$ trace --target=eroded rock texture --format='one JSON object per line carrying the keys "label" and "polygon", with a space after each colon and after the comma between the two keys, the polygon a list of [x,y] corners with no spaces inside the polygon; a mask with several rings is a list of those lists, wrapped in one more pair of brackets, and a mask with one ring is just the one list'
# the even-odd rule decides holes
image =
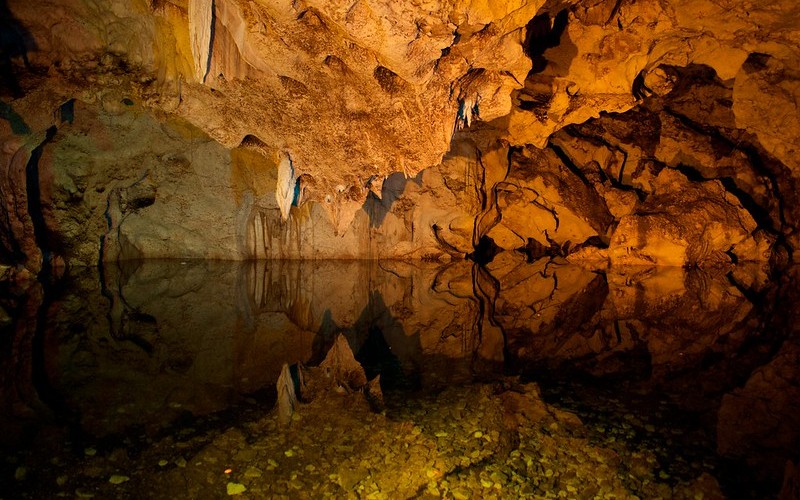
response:
{"label": "eroded rock texture", "polygon": [[44,3],[13,1],[3,10],[1,139],[3,216],[0,231],[4,260],[33,269],[140,257],[271,258],[443,258],[521,249],[530,257],[561,255],[592,268],[636,264],[719,266],[746,261],[784,262],[798,244],[797,116],[800,10],[792,0],[760,4],[678,0],[656,3],[603,0],[476,2],[451,0],[431,3],[368,1],[341,2],[220,0],[105,2],[50,0]]}

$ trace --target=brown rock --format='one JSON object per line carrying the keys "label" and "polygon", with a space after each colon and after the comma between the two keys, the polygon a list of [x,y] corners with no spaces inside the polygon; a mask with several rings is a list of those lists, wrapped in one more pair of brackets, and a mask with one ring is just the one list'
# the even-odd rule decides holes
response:
{"label": "brown rock", "polygon": [[495,186],[500,221],[487,233],[502,249],[522,248],[530,237],[545,246],[583,243],[592,236],[605,235],[612,218],[602,200],[592,186],[569,170],[551,149],[541,150],[531,147],[512,155],[511,168],[507,177]]}
{"label": "brown rock", "polygon": [[338,335],[334,344],[319,367],[323,376],[329,379],[330,383],[336,385],[340,385],[349,391],[357,390],[367,384],[367,379],[362,366],[356,361],[352,351],[346,338],[342,334]]}
{"label": "brown rock", "polygon": [[756,223],[735,197],[725,191],[718,181],[691,183],[684,175],[672,170],[663,170],[655,180],[653,193],[633,213],[622,218],[611,239],[609,255],[612,265],[662,265],[673,266],[696,265],[714,265],[731,262],[727,253],[732,253],[739,260],[765,260],[769,254],[769,242],[762,245],[754,242],[752,234],[756,227]]}
{"label": "brown rock", "polygon": [[797,371],[800,364],[800,348],[795,341],[787,340],[772,361],[756,370],[743,387],[725,395],[718,415],[717,432],[717,449],[722,455],[745,458],[759,476],[766,479],[779,480],[785,464],[786,457],[795,451],[800,443],[800,407],[800,387],[797,382]]}

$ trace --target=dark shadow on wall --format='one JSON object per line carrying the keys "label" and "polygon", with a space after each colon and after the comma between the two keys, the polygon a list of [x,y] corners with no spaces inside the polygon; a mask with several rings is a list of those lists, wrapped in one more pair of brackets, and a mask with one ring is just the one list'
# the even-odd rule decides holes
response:
{"label": "dark shadow on wall", "polygon": [[43,151],[44,146],[55,136],[56,127],[52,126],[47,132],[45,140],[37,147],[33,151],[26,167],[26,185],[28,212],[33,225],[35,241],[42,254],[42,270],[46,275],[50,273],[55,255],[54,250],[57,245],[45,219],[43,208],[40,181],[40,171],[39,164]]}
{"label": "dark shadow on wall", "polygon": [[408,181],[412,180],[421,186],[422,182],[422,171],[413,178],[408,178],[404,173],[398,172],[392,174],[386,178],[383,184],[381,192],[380,200],[374,193],[370,192],[363,206],[364,211],[368,214],[370,221],[370,227],[376,228],[381,226],[388,213],[391,212],[393,205],[403,194]]}
{"label": "dark shadow on wall", "polygon": [[31,34],[15,18],[8,7],[6,0],[0,0],[0,95],[8,93],[14,97],[21,97],[23,92],[15,71],[15,65],[19,58],[26,68],[30,70],[30,64],[27,53],[37,49],[36,44]]}
{"label": "dark shadow on wall", "polygon": [[0,119],[8,121],[10,125],[12,132],[17,135],[24,135],[29,134],[31,130],[24,120],[22,116],[15,112],[12,106],[0,100]]}
{"label": "dark shadow on wall", "polygon": [[[543,72],[547,66],[549,61],[544,56],[544,52],[548,49],[560,46],[568,47],[567,53],[571,56],[565,59],[570,62],[577,54],[577,48],[565,33],[568,21],[568,10],[564,9],[551,18],[550,14],[546,13],[535,16],[526,26],[526,33],[523,47],[525,52],[531,59],[533,64],[528,76]],[[563,76],[568,71],[569,63],[566,68],[559,68],[565,73],[563,75],[559,72],[558,76]]]}

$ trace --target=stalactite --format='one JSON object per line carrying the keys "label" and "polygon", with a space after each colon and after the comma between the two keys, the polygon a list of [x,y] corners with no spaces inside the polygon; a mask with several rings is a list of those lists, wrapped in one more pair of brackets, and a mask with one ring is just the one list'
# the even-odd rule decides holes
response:
{"label": "stalactite", "polygon": [[189,29],[190,33],[191,45],[194,61],[195,76],[199,82],[204,82],[208,73],[212,47],[213,38],[214,10],[214,0],[189,0],[188,5]]}
{"label": "stalactite", "polygon": [[276,198],[281,214],[283,221],[288,220],[291,207],[295,199],[297,183],[297,178],[291,158],[287,153],[281,160],[278,166],[278,170],[276,190]]}

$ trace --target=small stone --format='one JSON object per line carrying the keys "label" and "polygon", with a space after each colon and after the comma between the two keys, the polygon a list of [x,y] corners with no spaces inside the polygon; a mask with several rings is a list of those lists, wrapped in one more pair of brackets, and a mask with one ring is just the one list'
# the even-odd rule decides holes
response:
{"label": "small stone", "polygon": [[93,448],[87,448],[84,450],[84,454],[87,456],[95,456],[97,452],[97,450]]}
{"label": "small stone", "polygon": [[481,431],[477,431],[472,435],[476,438],[480,438],[483,437],[483,433]]}
{"label": "small stone", "polygon": [[495,483],[495,485],[500,484],[501,484],[507,481],[507,477],[504,473],[497,471],[490,473],[490,477]]}
{"label": "small stone", "polygon": [[178,457],[178,458],[174,460],[175,465],[182,468],[187,466],[187,461],[182,457]]}
{"label": "small stone", "polygon": [[468,500],[471,496],[471,492],[464,488],[457,488],[453,490],[452,489],[451,493],[454,499],[459,500]]}
{"label": "small stone", "polygon": [[60,476],[58,476],[56,480],[56,484],[59,486],[64,486],[66,483],[68,478],[64,475]]}
{"label": "small stone", "polygon": [[92,498],[96,495],[94,493],[90,492],[85,489],[81,488],[77,488],[75,492],[76,496],[80,498]]}
{"label": "small stone", "polygon": [[287,457],[293,457],[295,454],[295,452],[291,449],[284,451],[284,455]]}
{"label": "small stone", "polygon": [[263,473],[262,472],[261,470],[257,468],[252,466],[248,466],[244,473],[244,477],[250,478],[261,477]]}
{"label": "small stone", "polygon": [[168,461],[164,459],[160,459],[158,463],[159,466],[162,467],[166,466],[168,463]]}
{"label": "small stone", "polygon": [[485,488],[490,488],[493,486],[493,482],[491,480],[485,479],[481,479],[481,485]]}
{"label": "small stone", "polygon": [[20,466],[15,470],[15,474],[14,476],[17,481],[21,481],[25,479],[27,474],[27,469],[24,467]]}
{"label": "small stone", "polygon": [[238,495],[243,493],[247,490],[246,486],[240,483],[232,482],[228,482],[226,486],[227,495],[231,496]]}
{"label": "small stone", "polygon": [[130,480],[131,479],[127,476],[121,475],[113,475],[109,478],[109,482],[112,484],[118,485]]}

